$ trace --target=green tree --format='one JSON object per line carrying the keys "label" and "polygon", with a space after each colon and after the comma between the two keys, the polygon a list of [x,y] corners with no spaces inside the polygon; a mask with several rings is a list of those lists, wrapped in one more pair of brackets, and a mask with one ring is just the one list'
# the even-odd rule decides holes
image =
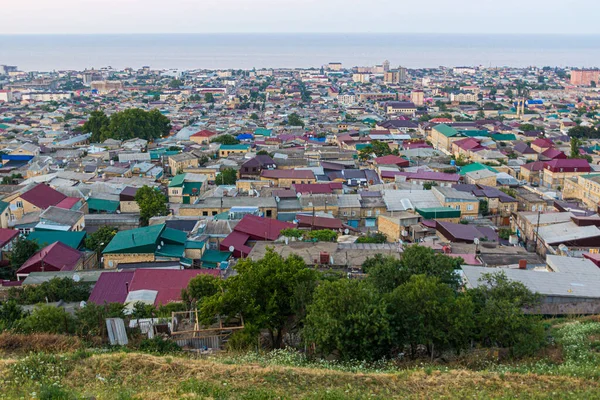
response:
{"label": "green tree", "polygon": [[505,95],[509,98],[512,99],[514,98],[514,94],[512,90],[512,88],[511,90],[510,88],[505,91]]}
{"label": "green tree", "polygon": [[576,137],[571,137],[570,140],[570,157],[573,158],[580,158],[580,156],[579,149],[581,145],[581,140]]}
{"label": "green tree", "polygon": [[30,315],[15,323],[15,329],[20,332],[27,333],[34,333],[39,332],[57,334],[66,334],[74,332],[75,324],[75,319],[70,314],[66,312],[64,308],[42,304],[38,304],[34,309]]}
{"label": "green tree", "polygon": [[235,169],[231,168],[225,168],[218,174],[217,175],[215,179],[215,184],[218,185],[233,185],[236,183],[237,179],[237,172]]}
{"label": "green tree", "polygon": [[416,351],[419,345],[426,346],[429,354],[433,355],[457,346],[465,346],[472,332],[472,319],[473,305],[468,301],[457,303],[457,294],[451,287],[441,282],[439,278],[423,275],[413,275],[406,283],[398,287],[387,296],[388,313],[390,317],[391,330],[395,343],[404,343],[410,346],[412,356],[416,356]]}
{"label": "green tree", "polygon": [[204,101],[207,103],[215,103],[215,99],[213,94],[211,93],[206,93],[204,97]]}
{"label": "green tree", "polygon": [[478,120],[482,120],[486,118],[485,114],[483,110],[479,110],[477,114],[476,115],[476,119]]}
{"label": "green tree", "polygon": [[386,306],[376,291],[372,290],[364,281],[341,279],[333,282],[323,282],[317,288],[313,297],[313,301],[308,307],[304,332],[306,341],[310,344],[314,343],[321,354],[328,356],[336,351],[343,360],[359,359],[364,360],[377,360],[388,355],[392,344],[389,324],[386,312]]}
{"label": "green tree", "polygon": [[254,120],[256,120],[254,121],[259,120],[259,116],[255,113],[253,113],[250,115],[250,119]]}
{"label": "green tree", "polygon": [[15,324],[20,320],[26,316],[26,315],[23,311],[22,307],[19,306],[15,300],[9,300],[2,303],[0,303],[0,332],[9,329],[13,328]]}
{"label": "green tree", "polygon": [[217,314],[232,317],[243,316],[245,322],[259,329],[266,329],[269,333],[273,347],[277,348],[281,347],[284,333],[298,327],[302,320],[303,311],[309,302],[317,280],[317,272],[306,267],[304,262],[299,256],[290,256],[284,259],[270,247],[262,259],[254,260],[247,258],[239,260],[235,267],[237,274],[223,281],[224,290],[211,297],[204,300],[201,305],[202,318],[211,321]]}
{"label": "green tree", "polygon": [[373,232],[363,236],[359,237],[356,241],[356,243],[386,243],[387,241],[387,237],[385,234],[378,232]]}
{"label": "green tree", "polygon": [[30,241],[23,237],[19,236],[14,243],[12,251],[10,254],[10,263],[11,267],[15,270],[19,268],[32,256],[38,251],[40,250],[40,245],[35,241]]}
{"label": "green tree", "polygon": [[487,200],[483,199],[479,200],[479,210],[481,215],[483,216],[487,216],[489,213],[489,204]]}
{"label": "green tree", "polygon": [[287,125],[294,126],[299,126],[304,127],[305,125],[304,121],[303,121],[297,113],[293,113],[288,116]]}
{"label": "green tree", "polygon": [[241,142],[233,136],[229,134],[224,134],[226,135],[220,135],[210,141],[213,143],[219,143],[225,145],[233,145],[238,144]]}
{"label": "green tree", "polygon": [[169,83],[169,87],[175,89],[177,89],[183,86],[183,82],[181,80],[177,79],[172,79]]}
{"label": "green tree", "polygon": [[191,279],[186,289],[183,289],[181,295],[182,300],[187,304],[189,308],[195,305],[200,305],[204,299],[208,298],[217,294],[221,290],[222,284],[221,286],[222,281],[220,278],[210,275],[201,274]]}
{"label": "green tree", "polygon": [[76,327],[75,331],[77,335],[88,338],[97,337],[101,337],[105,335],[106,327],[105,318],[125,318],[125,305],[120,303],[110,303],[102,305],[98,305],[94,303],[89,302],[83,307],[75,311],[76,323]]}
{"label": "green tree", "polygon": [[431,190],[433,186],[438,186],[438,184],[434,181],[430,181],[428,182],[424,182],[423,185],[423,189],[426,190]]}
{"label": "green tree", "polygon": [[89,118],[84,124],[82,129],[84,133],[91,133],[90,142],[99,142],[101,139],[103,130],[104,130],[109,126],[110,120],[102,110],[96,110],[91,113]]}
{"label": "green tree", "polygon": [[139,138],[151,141],[151,140],[166,136],[170,133],[171,127],[170,120],[160,113],[159,109],[154,109],[149,112],[138,108],[132,108],[113,114],[110,118],[109,124],[102,129],[100,137],[102,141],[111,138],[119,140],[125,140]]}
{"label": "green tree", "polygon": [[159,190],[145,185],[136,192],[135,199],[140,209],[140,216],[143,225],[147,225],[150,218],[156,216],[162,216],[170,214],[167,204],[167,197]]}
{"label": "green tree", "polygon": [[87,236],[85,240],[85,247],[89,250],[96,252],[98,255],[101,254],[104,249],[116,234],[118,230],[116,227],[108,226],[101,226],[97,231]]}

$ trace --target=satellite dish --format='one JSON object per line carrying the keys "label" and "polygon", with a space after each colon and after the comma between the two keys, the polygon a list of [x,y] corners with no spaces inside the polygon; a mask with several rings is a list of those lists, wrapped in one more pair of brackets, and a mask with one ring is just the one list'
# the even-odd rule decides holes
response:
{"label": "satellite dish", "polygon": [[111,260],[112,261],[108,261],[109,268],[110,266],[112,268],[114,264],[115,263]]}
{"label": "satellite dish", "polygon": [[81,301],[80,304],[80,308],[84,308],[87,304],[86,301]]}
{"label": "satellite dish", "polygon": [[161,240],[161,246],[164,246],[164,241]]}
{"label": "satellite dish", "polygon": [[301,194],[300,192],[296,194],[296,196],[299,200],[300,199],[302,195]]}
{"label": "satellite dish", "polygon": [[345,230],[344,228],[344,232],[347,236],[349,234],[349,230],[347,227]]}
{"label": "satellite dish", "polygon": [[235,248],[232,244],[231,247],[230,245],[228,249],[230,252],[234,252]]}
{"label": "satellite dish", "polygon": [[277,203],[279,203],[281,199],[280,198],[279,196],[276,196],[275,199]]}
{"label": "satellite dish", "polygon": [[81,277],[77,274],[74,274],[72,279],[73,279],[74,282],[79,282],[81,281]]}
{"label": "satellite dish", "polygon": [[479,238],[474,238],[474,244],[477,245],[480,243],[480,242]]}

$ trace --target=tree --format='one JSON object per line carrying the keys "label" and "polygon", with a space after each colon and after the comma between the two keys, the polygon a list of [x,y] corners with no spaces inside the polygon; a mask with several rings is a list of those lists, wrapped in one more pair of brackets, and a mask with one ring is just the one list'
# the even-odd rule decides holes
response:
{"label": "tree", "polygon": [[239,260],[235,267],[237,274],[230,277],[223,282],[223,290],[215,295],[204,300],[201,305],[202,318],[211,322],[216,315],[231,317],[242,315],[246,323],[258,329],[268,330],[273,347],[277,348],[281,347],[285,331],[296,329],[300,326],[306,306],[310,301],[317,279],[317,272],[306,267],[304,262],[299,256],[290,256],[284,259],[270,247],[262,259],[254,260],[247,258]]}
{"label": "tree", "polygon": [[477,114],[476,115],[476,119],[479,120],[485,119],[485,114],[483,110],[479,110]]}
{"label": "tree", "polygon": [[151,141],[151,140],[166,136],[170,133],[171,127],[170,120],[160,113],[159,109],[154,109],[149,112],[138,108],[132,108],[113,114],[110,118],[110,123],[101,130],[100,139],[105,140],[111,138],[119,140],[125,140],[139,138]]}
{"label": "tree", "polygon": [[314,343],[320,353],[326,356],[338,351],[340,357],[345,360],[359,359],[364,360],[376,360],[388,355],[392,344],[389,325],[385,305],[378,294],[369,287],[364,281],[341,279],[333,282],[323,282],[317,288],[313,296],[313,301],[308,307],[304,332],[306,341],[310,344]]}
{"label": "tree", "polygon": [[32,256],[38,251],[40,250],[40,245],[35,241],[31,241],[19,236],[13,245],[12,251],[10,255],[10,263],[11,267],[15,270],[19,268]]}
{"label": "tree", "polygon": [[380,141],[374,140],[368,145],[359,151],[358,156],[361,160],[365,160],[369,159],[373,154],[375,157],[379,157],[392,154],[392,152],[388,144]]}
{"label": "tree", "polygon": [[359,237],[356,241],[356,243],[386,243],[387,241],[387,236],[384,234],[379,232],[375,232],[373,233],[369,233],[368,235]]}
{"label": "tree", "polygon": [[211,143],[219,143],[225,145],[233,145],[238,144],[241,142],[233,136],[229,134],[224,134],[226,135],[221,135],[211,140]]}
{"label": "tree", "polygon": [[215,103],[215,99],[213,94],[211,93],[206,93],[204,97],[205,102],[208,103]]}
{"label": "tree", "polygon": [[217,175],[215,179],[215,184],[218,185],[233,185],[236,183],[237,179],[237,173],[235,169],[231,168],[225,168],[218,174]]}
{"label": "tree", "polygon": [[426,346],[429,354],[433,355],[458,345],[463,346],[467,344],[472,331],[472,315],[473,305],[468,302],[457,304],[456,300],[457,294],[451,287],[441,282],[439,278],[423,275],[414,275],[404,284],[398,287],[386,297],[391,331],[395,343],[404,343],[410,346],[413,359],[420,344]]}
{"label": "tree", "polygon": [[101,254],[104,249],[116,234],[118,230],[116,227],[108,226],[101,226],[97,231],[87,236],[85,240],[85,247],[90,250],[96,252],[98,255]]}
{"label": "tree", "polygon": [[405,248],[400,260],[392,256],[383,256],[378,262],[369,264],[367,281],[371,282],[376,289],[382,292],[391,292],[397,287],[409,280],[411,276],[423,274],[430,276],[439,278],[441,282],[448,285],[452,288],[458,288],[460,285],[460,278],[455,272],[460,266],[463,259],[450,257],[439,253],[435,253],[431,248],[417,245],[412,245]]}
{"label": "tree", "polygon": [[255,113],[253,113],[250,115],[250,119],[254,120],[256,120],[254,121],[259,120],[259,116]]}
{"label": "tree", "polygon": [[573,158],[579,158],[580,154],[579,149],[581,145],[581,141],[576,137],[571,137],[570,140],[570,157]]}
{"label": "tree", "polygon": [[487,216],[489,213],[489,204],[487,200],[483,199],[479,200],[479,210],[481,215],[483,216]]}
{"label": "tree", "polygon": [[183,289],[181,295],[182,300],[191,308],[191,307],[200,305],[205,299],[215,295],[220,291],[222,281],[220,278],[210,275],[201,274],[191,279],[186,289]]}
{"label": "tree", "polygon": [[125,305],[120,303],[111,303],[100,305],[91,302],[87,302],[85,306],[76,310],[75,314],[77,323],[76,326],[76,334],[83,337],[94,337],[103,336],[106,329],[105,318],[125,318]]}
{"label": "tree", "polygon": [[183,86],[183,82],[181,80],[177,79],[172,79],[169,83],[169,87],[175,89],[177,89]]}
{"label": "tree", "polygon": [[103,130],[107,128],[109,124],[110,120],[102,110],[98,110],[92,112],[89,119],[85,122],[82,129],[84,133],[91,133],[90,142],[100,142]]}
{"label": "tree", "polygon": [[38,304],[34,309],[32,313],[28,316],[15,323],[16,330],[25,333],[31,333],[40,332],[56,334],[65,334],[74,332],[75,323],[75,319],[61,307],[56,307],[44,304]]}
{"label": "tree", "polygon": [[299,126],[304,127],[305,125],[304,121],[303,121],[297,113],[293,113],[288,116],[287,125],[294,126]]}
{"label": "tree", "polygon": [[145,185],[136,192],[135,199],[140,209],[140,216],[143,225],[147,225],[150,218],[156,216],[161,216],[168,215],[169,211],[167,204],[167,199],[165,195],[157,189]]}
{"label": "tree", "polygon": [[431,190],[433,186],[438,186],[438,184],[434,181],[430,181],[428,182],[424,182],[423,185],[423,189],[426,190]]}
{"label": "tree", "polygon": [[15,300],[10,300],[0,303],[0,332],[4,330],[13,328],[16,322],[23,318],[26,315],[23,311],[22,307],[19,306]]}
{"label": "tree", "polygon": [[510,88],[505,91],[505,95],[511,99],[513,99],[514,95],[513,91]]}

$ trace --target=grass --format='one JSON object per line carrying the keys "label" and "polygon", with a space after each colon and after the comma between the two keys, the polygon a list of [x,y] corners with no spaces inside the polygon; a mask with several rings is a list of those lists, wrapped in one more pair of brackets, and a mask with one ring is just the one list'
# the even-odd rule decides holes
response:
{"label": "grass", "polygon": [[361,363],[343,363],[310,361],[296,354],[284,351],[265,354],[228,355],[207,359],[194,359],[181,355],[159,356],[134,352],[78,351],[62,354],[34,354],[0,360],[0,399],[34,398],[47,399],[238,399],[246,400],[281,399],[331,400],[344,399],[446,399],[450,398],[505,399],[569,399],[600,398],[600,373],[597,366],[600,362],[600,322],[599,321],[565,322],[555,329],[556,345],[536,359],[509,364],[482,364],[475,370],[453,365],[413,365],[401,368],[385,362],[372,365]]}

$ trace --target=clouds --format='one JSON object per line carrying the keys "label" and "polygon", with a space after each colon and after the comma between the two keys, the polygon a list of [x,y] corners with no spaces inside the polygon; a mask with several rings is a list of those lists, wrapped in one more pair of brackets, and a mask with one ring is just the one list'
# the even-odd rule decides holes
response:
{"label": "clouds", "polygon": [[595,0],[573,0],[569,2],[554,0],[505,0],[501,2],[489,0],[430,0],[423,2],[391,0],[167,0],[23,0],[8,2],[2,6],[3,19],[0,28],[1,34],[40,33],[168,33],[265,32],[421,32],[444,33],[555,33],[600,34],[600,26],[595,19],[600,13],[600,3]]}

